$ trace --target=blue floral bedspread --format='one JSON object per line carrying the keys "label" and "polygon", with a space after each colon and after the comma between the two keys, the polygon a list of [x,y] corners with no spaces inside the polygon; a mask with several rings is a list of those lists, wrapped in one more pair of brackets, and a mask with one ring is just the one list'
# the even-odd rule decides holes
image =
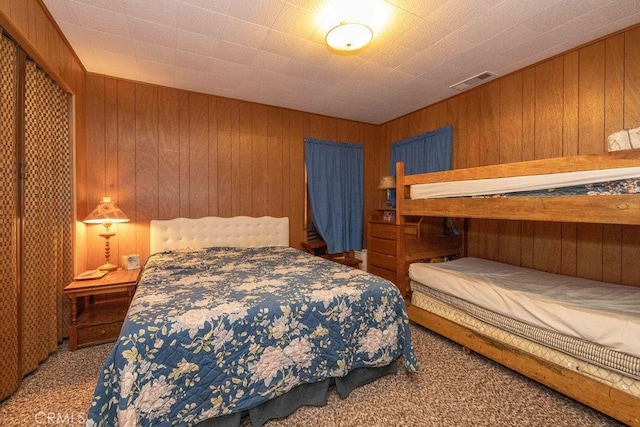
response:
{"label": "blue floral bedspread", "polygon": [[87,426],[181,425],[190,426],[203,420],[248,409],[287,392],[298,385],[343,376],[355,368],[385,366],[401,356],[408,372],[417,370],[404,301],[395,285],[381,278],[290,248],[271,247],[267,248],[211,248],[193,251],[164,252],[152,255],[147,262],[118,340],[101,370],[88,416]]}

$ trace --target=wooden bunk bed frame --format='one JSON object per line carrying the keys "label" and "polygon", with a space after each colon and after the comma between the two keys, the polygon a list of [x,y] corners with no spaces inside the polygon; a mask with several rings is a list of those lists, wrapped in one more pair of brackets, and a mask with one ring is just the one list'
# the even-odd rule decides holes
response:
{"label": "wooden bunk bed frame", "polygon": [[[640,166],[640,149],[617,152],[546,159],[406,176],[403,163],[398,163],[396,171],[396,220],[398,225],[403,225],[405,216],[426,216],[568,222],[640,225],[640,194],[621,195],[493,198],[454,198],[409,200],[409,189],[412,184],[516,176],[624,167]],[[417,307],[409,305],[408,312],[410,320],[460,344],[467,349],[474,351],[599,411],[632,426],[640,426],[640,399],[575,371],[551,363]]]}

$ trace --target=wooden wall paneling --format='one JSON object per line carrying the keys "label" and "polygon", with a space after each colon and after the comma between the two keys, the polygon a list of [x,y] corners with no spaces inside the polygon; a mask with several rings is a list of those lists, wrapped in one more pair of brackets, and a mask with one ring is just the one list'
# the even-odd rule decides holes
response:
{"label": "wooden wall paneling", "polygon": [[[426,118],[427,124],[426,130],[429,131],[435,130],[445,125],[443,118],[447,115],[442,112],[446,108],[445,103],[439,102],[428,107],[427,109],[428,113]],[[419,129],[413,129],[410,136],[422,133]]]}
{"label": "wooden wall paneling", "polygon": [[[208,193],[207,200],[209,216],[219,216],[219,205],[224,203],[233,206],[234,197],[229,200],[223,202],[220,198],[220,194],[218,190],[218,173],[219,169],[218,152],[218,116],[217,105],[218,97],[214,96],[206,96],[207,108],[208,139],[207,143],[208,149],[208,183],[207,187]],[[233,160],[231,162],[232,167],[233,169]],[[233,185],[233,178],[230,183]]]}
{"label": "wooden wall paneling", "polygon": [[[624,123],[623,128],[631,128],[640,126],[640,81],[640,27],[636,27],[624,33]],[[622,226],[623,241],[622,252],[622,283],[631,285],[640,286],[640,265],[637,261],[640,257],[640,226]]]}
{"label": "wooden wall paneling", "polygon": [[[105,77],[90,74],[87,78],[87,87],[92,96],[87,99],[87,109],[90,116],[86,123],[87,133],[87,138],[91,143],[87,152],[87,158],[86,167],[87,171],[86,186],[89,197],[86,201],[86,214],[90,213],[98,204],[104,195],[106,197],[105,175]],[[96,268],[104,263],[104,239],[97,234],[101,232],[102,225],[86,225],[88,268]],[[85,219],[83,215],[79,220]]]}
{"label": "wooden wall paneling", "polygon": [[[384,191],[377,189],[379,181],[382,176],[389,175],[390,171],[390,155],[391,145],[388,138],[387,125],[383,125],[375,129],[375,134],[376,140],[374,144],[374,148],[375,152],[374,157],[374,171],[372,176],[374,193],[373,194],[372,209],[380,208],[385,206],[386,196],[383,192]],[[372,211],[371,209],[364,214],[370,215]]]}
{"label": "wooden wall paneling", "polygon": [[602,267],[602,280],[607,282],[620,283],[622,276],[622,226],[618,225],[611,225],[607,224],[602,226],[602,252]]}
{"label": "wooden wall paneling", "polygon": [[289,189],[290,197],[289,210],[290,232],[290,246],[300,248],[300,242],[307,239],[304,233],[306,228],[304,213],[306,208],[305,203],[304,164],[304,139],[308,132],[308,125],[305,127],[305,120],[308,115],[298,111],[289,111],[289,165],[290,185]]}
{"label": "wooden wall paneling", "polygon": [[480,106],[481,110],[480,125],[480,138],[479,161],[482,166],[490,165],[499,163],[500,155],[500,81],[495,81],[481,87],[480,94],[481,103]]}
{"label": "wooden wall paneling", "polygon": [[289,217],[291,225],[291,187],[294,184],[291,179],[291,164],[290,139],[291,123],[290,118],[291,110],[285,109],[282,113],[282,144],[281,144],[283,164],[281,173],[282,177],[282,200],[283,216]]}
{"label": "wooden wall paneling", "polygon": [[[216,109],[210,112],[210,115],[216,114],[217,132],[217,162],[214,173],[217,175],[217,192],[216,197],[218,204],[218,214],[223,217],[228,217],[233,216],[233,205],[235,199],[239,210],[240,200],[240,187],[238,194],[234,194],[233,170],[232,135],[231,112],[231,106],[232,100],[225,98],[219,98],[216,102]],[[235,128],[234,132],[239,132]]]}
{"label": "wooden wall paneling", "polygon": [[105,196],[109,196],[113,198],[114,202],[118,203],[117,192],[118,146],[118,111],[117,107],[118,99],[117,80],[108,78],[105,78],[104,83],[105,107],[104,127],[105,137],[105,156],[104,160],[105,166]]}
{"label": "wooden wall paneling", "polygon": [[118,174],[117,204],[130,220],[129,223],[118,224],[118,237],[119,249],[122,254],[128,254],[137,253],[136,225],[137,221],[136,212],[136,118],[135,83],[129,81],[117,80],[118,102],[117,107],[118,133],[117,137],[118,143],[117,157]]}
{"label": "wooden wall paneling", "polygon": [[410,135],[416,135],[424,132],[423,128],[424,130],[429,128],[423,124],[426,120],[426,112],[429,109],[422,109],[406,115],[406,119],[407,123],[408,131]]}
{"label": "wooden wall paneling", "polygon": [[[505,163],[522,161],[522,72],[509,75],[500,81],[500,111],[499,134],[499,163]],[[521,247],[521,221],[501,221],[499,231],[499,246],[498,261],[514,265],[520,265]]]}
{"label": "wooden wall paneling", "polygon": [[[603,152],[605,148],[604,125],[605,71],[605,42],[601,41],[579,49],[579,154],[583,154]],[[601,281],[603,273],[603,226],[595,224],[582,224],[577,226],[577,268],[581,276]]]}
{"label": "wooden wall paneling", "polygon": [[454,144],[453,148],[454,156],[453,169],[463,168],[467,167],[467,159],[466,155],[467,147],[467,127],[468,122],[467,118],[468,114],[467,113],[468,97],[466,92],[456,97],[458,101],[458,127],[454,129]]}
{"label": "wooden wall paneling", "polygon": [[[563,101],[564,85],[563,81],[564,67],[563,57],[558,57],[535,66],[535,109],[534,158],[539,159],[562,156],[563,142]],[[562,244],[562,227],[561,223],[545,222],[536,222],[533,226],[533,266],[537,269],[557,273],[561,272]]]}
{"label": "wooden wall paneling", "polygon": [[136,142],[135,156],[136,160],[136,234],[138,250],[142,260],[146,260],[149,255],[149,221],[158,217],[158,93],[158,88],[147,84],[136,84],[135,91],[135,102],[136,124],[135,128]]}
{"label": "wooden wall paneling", "polygon": [[[605,39],[605,75],[604,88],[605,92],[604,101],[604,133],[605,137],[616,131],[623,129],[624,115],[624,33]],[[603,280],[609,282],[620,283],[622,279],[622,225],[603,225]]]}
{"label": "wooden wall paneling", "polygon": [[577,273],[582,277],[594,280],[602,280],[603,274],[603,229],[601,225],[589,224],[577,224],[577,235],[578,239],[577,244]]}
{"label": "wooden wall paneling", "polygon": [[207,95],[189,92],[189,132],[190,136],[189,161],[190,180],[189,195],[189,208],[191,217],[196,218],[207,216],[209,213],[209,190],[208,186],[210,169],[209,164],[209,126],[208,99]]}
{"label": "wooden wall paneling", "polygon": [[357,135],[352,139],[350,135],[348,121],[343,119],[337,118],[339,119],[335,119],[336,124],[336,128],[335,141],[344,142],[359,142]]}
{"label": "wooden wall paneling", "polygon": [[535,67],[525,68],[523,72],[522,92],[523,90],[522,107],[523,116],[522,119],[523,132],[522,143],[522,161],[535,160],[535,110],[535,96],[536,74]]}
{"label": "wooden wall paneling", "polygon": [[605,41],[600,42],[582,47],[579,52],[579,154],[601,153],[605,150],[604,129],[604,112],[605,48]]}
{"label": "wooden wall paneling", "polygon": [[175,218],[180,216],[180,129],[179,94],[178,90],[160,87],[158,91],[158,123],[159,127],[158,134],[158,219],[168,219]]}
{"label": "wooden wall paneling", "polygon": [[275,107],[267,107],[267,156],[264,160],[264,168],[267,172],[267,193],[269,196],[267,214],[271,216],[278,217],[283,216],[283,131],[283,124],[282,109]]}
{"label": "wooden wall paneling", "polygon": [[[483,85],[480,89],[480,139],[480,148],[479,152],[481,165],[499,164],[500,134],[500,81],[493,81],[486,85]],[[484,245],[483,252],[486,259],[496,260],[499,258],[499,221],[495,220],[483,220]]]}
{"label": "wooden wall paneling", "polygon": [[460,97],[457,96],[445,101],[446,105],[446,123],[452,125],[453,129],[453,139],[452,162],[451,160],[452,169],[454,169],[457,162],[458,153],[455,147],[459,144],[457,144],[459,128],[459,101]]}
{"label": "wooden wall paneling", "polygon": [[563,93],[564,87],[563,83],[564,65],[563,56],[544,62],[535,67],[535,116],[534,159],[541,159],[562,156],[563,140]]}
{"label": "wooden wall paneling", "polygon": [[499,133],[499,163],[505,163],[522,161],[523,121],[522,122],[523,108],[523,90],[522,86],[523,82],[523,75],[521,71],[510,75],[500,81],[500,110]]}
{"label": "wooden wall paneling", "polygon": [[0,13],[2,13],[6,14],[9,19],[11,15],[11,5],[12,1],[10,0],[0,0]]}
{"label": "wooden wall paneling", "polygon": [[[523,70],[523,96],[522,109],[523,113],[522,122],[523,129],[522,144],[522,161],[535,159],[535,86],[536,82],[535,77],[535,67],[531,67]],[[534,224],[530,221],[523,221],[521,224],[522,235],[521,236],[521,256],[520,265],[529,268],[533,268],[534,260]]]}
{"label": "wooden wall paneling", "polygon": [[[577,50],[568,53],[563,56],[563,99],[562,154],[564,156],[578,155],[579,95],[579,53]],[[566,223],[561,223],[561,230],[562,252],[561,274],[575,276],[577,271],[577,229],[576,224]]]}
{"label": "wooden wall paneling", "polygon": [[[104,78],[105,109],[104,124],[105,140],[105,155],[104,159],[105,175],[105,185],[104,196],[109,196],[117,204],[119,204],[118,193],[118,120],[117,107],[118,99],[117,80],[108,78]],[[120,265],[120,242],[121,232],[119,224],[113,224],[112,228],[116,235],[110,239],[110,262],[116,265]]]}
{"label": "wooden wall paneling", "polygon": [[253,211],[253,188],[252,184],[253,180],[252,174],[247,172],[251,170],[250,168],[252,156],[252,138],[251,134],[252,112],[252,107],[250,103],[246,102],[241,102],[239,107],[239,126],[240,138],[239,142],[240,156],[242,164],[242,169],[240,183],[240,215],[251,216]]}
{"label": "wooden wall paneling", "polygon": [[632,128],[640,126],[640,31],[640,27],[636,27],[624,33],[625,39],[625,59],[624,93],[625,97],[624,102],[624,128]]}
{"label": "wooden wall paneling", "polygon": [[189,92],[185,91],[179,91],[179,106],[180,152],[179,156],[180,162],[180,215],[182,217],[190,217],[190,141]]}
{"label": "wooden wall paneling", "polygon": [[638,263],[638,259],[640,259],[640,226],[622,226],[622,242],[623,240],[622,253],[621,283],[636,286],[640,286],[640,263]]}
{"label": "wooden wall paneling", "polygon": [[[240,101],[232,100],[230,112],[231,118],[231,193],[232,193],[230,205],[231,205],[231,215],[236,216],[240,215],[241,209],[241,176],[244,170],[243,163],[240,153]],[[219,202],[222,202],[222,197]]]}
{"label": "wooden wall paneling", "polygon": [[364,133],[364,142],[365,146],[364,153],[364,190],[363,233],[363,244],[366,248],[366,240],[368,233],[368,220],[373,210],[378,207],[378,200],[380,190],[377,189],[379,181],[378,165],[377,158],[379,150],[378,138],[376,136],[376,130],[374,126],[366,126],[363,131]]}
{"label": "wooden wall paneling", "polygon": [[577,274],[577,224],[563,223],[561,228],[562,238],[561,270],[560,273],[565,275],[576,276]]}
{"label": "wooden wall paneling", "polygon": [[[480,132],[481,102],[480,91],[476,88],[467,92],[466,141],[466,158],[465,167],[470,167],[481,166],[480,160],[481,140]],[[481,257],[485,257],[486,237],[484,230],[484,225],[485,221],[480,219],[470,219],[468,223],[467,249],[469,256]]]}
{"label": "wooden wall paneling", "polygon": [[268,169],[270,166],[267,161],[268,157],[268,141],[267,137],[268,127],[268,107],[260,104],[252,104],[252,125],[251,129],[252,141],[252,160],[251,164],[252,186],[253,191],[252,200],[252,216],[259,216],[266,215],[269,210],[268,176]]}
{"label": "wooden wall paneling", "polygon": [[482,148],[481,131],[480,127],[481,115],[481,93],[478,89],[473,89],[468,92],[467,101],[468,103],[467,108],[466,147],[466,162],[465,167],[471,167],[482,166],[481,161],[481,156],[480,152]]}

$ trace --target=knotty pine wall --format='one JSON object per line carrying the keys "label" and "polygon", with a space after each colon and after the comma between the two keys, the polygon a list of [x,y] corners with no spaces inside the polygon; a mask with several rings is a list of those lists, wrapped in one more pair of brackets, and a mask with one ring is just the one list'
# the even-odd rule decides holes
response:
{"label": "knotty pine wall", "polygon": [[[347,142],[364,143],[365,168],[365,213],[371,212],[377,200],[377,177],[375,126],[254,103],[128,81],[89,73],[86,78],[86,127],[87,139],[86,180],[77,182],[82,188],[79,204],[80,218],[94,208],[103,196],[111,196],[130,219],[130,223],[113,225],[117,235],[111,239],[111,261],[116,262],[121,254],[139,253],[143,262],[149,254],[149,220],[166,219],[180,216],[194,218],[210,215],[288,216],[290,220],[290,245],[297,248],[304,238],[304,138],[308,136]],[[104,240],[98,236],[100,226],[87,226],[86,267],[94,268],[104,262]]]}
{"label": "knotty pine wall", "polygon": [[[379,130],[380,139],[379,156],[384,159],[379,165],[379,174],[383,173],[389,165],[391,143],[401,139],[449,124],[454,126],[454,168],[460,168],[606,151],[606,136],[618,130],[640,126],[640,27],[637,26],[542,62],[382,125]],[[640,226],[629,226],[486,220],[468,221],[468,254],[546,271],[640,286]]]}

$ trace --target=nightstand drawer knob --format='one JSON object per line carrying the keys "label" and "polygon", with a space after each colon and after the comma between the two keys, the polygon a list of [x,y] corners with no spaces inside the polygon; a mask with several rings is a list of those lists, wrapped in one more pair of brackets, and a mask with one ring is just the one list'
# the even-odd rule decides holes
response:
{"label": "nightstand drawer knob", "polygon": [[100,333],[102,336],[106,335],[107,332],[106,329],[102,329],[100,332]]}

